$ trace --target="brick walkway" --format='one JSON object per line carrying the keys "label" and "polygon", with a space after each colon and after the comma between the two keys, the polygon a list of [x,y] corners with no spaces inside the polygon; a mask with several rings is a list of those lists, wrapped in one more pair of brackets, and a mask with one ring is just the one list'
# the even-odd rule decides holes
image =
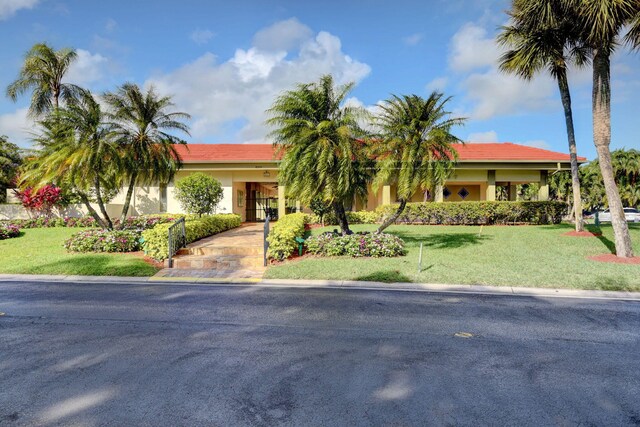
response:
{"label": "brick walkway", "polygon": [[174,269],[166,268],[157,273],[155,277],[165,277],[226,278],[236,278],[259,279],[263,276],[265,269],[263,265],[263,224],[247,223],[239,227],[192,243],[180,251],[174,259]]}

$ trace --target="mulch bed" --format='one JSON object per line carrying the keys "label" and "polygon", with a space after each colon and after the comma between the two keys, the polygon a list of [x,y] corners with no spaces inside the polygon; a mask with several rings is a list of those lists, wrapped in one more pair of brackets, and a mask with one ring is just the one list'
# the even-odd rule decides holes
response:
{"label": "mulch bed", "polygon": [[602,236],[602,232],[594,232],[584,231],[580,232],[573,231],[569,232],[563,233],[564,236],[581,237],[597,237]]}
{"label": "mulch bed", "polygon": [[586,257],[590,260],[601,262],[636,265],[640,265],[640,256],[636,256],[631,258],[623,258],[619,257],[614,254],[601,254],[593,256]]}

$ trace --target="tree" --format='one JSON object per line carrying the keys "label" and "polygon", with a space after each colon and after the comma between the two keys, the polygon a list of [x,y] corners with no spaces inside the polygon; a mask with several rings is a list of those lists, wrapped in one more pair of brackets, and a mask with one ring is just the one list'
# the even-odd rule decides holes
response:
{"label": "tree", "polygon": [[[616,253],[620,257],[633,257],[632,244],[627,223],[624,214],[622,201],[616,182],[610,149],[611,135],[611,93],[610,78],[611,68],[610,64],[611,56],[620,43],[625,40],[634,50],[640,48],[640,2],[636,0],[564,0],[563,3],[569,4],[578,16],[574,24],[579,29],[581,41],[593,51],[593,80],[592,103],[594,144],[598,155],[598,159],[611,216]],[[622,33],[627,29],[627,33],[623,40]]]}
{"label": "tree", "polygon": [[331,212],[331,205],[327,203],[320,197],[315,197],[311,202],[309,207],[314,214],[318,216],[321,224],[324,228],[324,219],[327,214]]}
{"label": "tree", "polygon": [[175,185],[175,197],[180,203],[182,208],[188,213],[200,215],[214,213],[223,197],[223,190],[219,181],[208,175],[198,172],[177,181]]}
{"label": "tree", "polygon": [[[35,140],[40,149],[26,162],[22,178],[23,184],[38,188],[51,182],[71,189],[85,206],[98,224],[107,229],[113,229],[113,223],[106,210],[106,203],[115,196],[121,185],[122,160],[115,139],[115,135],[106,124],[104,115],[99,104],[89,92],[84,92],[77,102],[64,108],[60,108],[44,119],[40,121],[40,134]],[[98,204],[102,217],[91,206],[92,200]]]}
{"label": "tree", "polygon": [[367,185],[370,180],[372,163],[365,149],[365,144],[358,138],[367,134],[358,123],[367,115],[362,108],[346,105],[344,101],[354,86],[353,83],[336,86],[331,75],[324,75],[317,82],[300,84],[294,89],[280,95],[268,111],[271,117],[267,120],[267,124],[275,128],[271,134],[278,154],[282,157],[279,175],[279,184],[284,185],[288,196],[298,199],[305,205],[309,205],[314,198],[319,197],[331,205],[343,234],[351,234],[344,206],[350,206],[355,199],[366,200],[367,194]]}
{"label": "tree", "polygon": [[6,88],[6,95],[15,102],[20,95],[32,90],[31,104],[28,113],[33,117],[41,116],[59,107],[61,99],[68,103],[76,99],[82,91],[80,87],[62,81],[71,64],[77,59],[77,54],[74,49],[66,48],[56,51],[50,46],[45,43],[37,43],[27,52],[17,79]]}
{"label": "tree", "polygon": [[569,64],[583,66],[588,62],[589,50],[579,39],[579,35],[570,9],[557,0],[513,0],[512,7],[508,13],[511,19],[510,25],[502,27],[502,31],[497,40],[509,49],[500,59],[500,67],[502,71],[515,74],[529,81],[538,73],[545,69],[557,82],[564,111],[570,158],[575,228],[577,232],[584,231],[579,174],[579,170],[570,91],[567,74]]}
{"label": "tree", "polygon": [[407,203],[418,190],[429,191],[433,194],[438,186],[443,185],[453,168],[457,159],[457,154],[454,144],[463,142],[450,132],[453,126],[464,124],[465,118],[451,118],[451,113],[445,109],[449,99],[439,92],[433,92],[427,99],[415,95],[393,96],[380,104],[380,113],[375,122],[380,131],[372,147],[373,154],[377,161],[377,172],[373,182],[373,188],[376,192],[381,185],[397,184],[398,209],[379,226],[377,233],[381,232],[396,221],[403,211]]}
{"label": "tree", "polygon": [[134,189],[136,185],[155,184],[170,181],[182,164],[180,156],[175,148],[174,144],[186,144],[185,141],[170,133],[176,131],[189,135],[189,127],[182,121],[191,118],[187,113],[169,111],[174,105],[168,96],[159,96],[151,86],[144,94],[136,84],[126,83],[113,92],[104,94],[104,98],[111,110],[109,116],[115,136],[119,142],[123,163],[123,175],[126,179],[127,191],[120,219],[121,224],[125,223]]}
{"label": "tree", "polygon": [[9,142],[7,136],[0,135],[0,203],[6,202],[6,193],[7,189],[12,187],[16,180],[18,169],[22,161],[19,146]]}

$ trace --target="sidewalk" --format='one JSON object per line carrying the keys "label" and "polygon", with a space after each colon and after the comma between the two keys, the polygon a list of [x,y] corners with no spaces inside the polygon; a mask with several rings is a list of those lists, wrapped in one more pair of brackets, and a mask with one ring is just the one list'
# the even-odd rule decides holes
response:
{"label": "sidewalk", "polygon": [[217,278],[179,277],[130,277],[108,276],[87,276],[27,275],[0,274],[0,283],[15,281],[72,283],[83,282],[107,284],[114,283],[133,284],[168,285],[225,286],[257,286],[265,288],[307,288],[348,289],[442,293],[451,293],[477,295],[500,295],[542,297],[602,299],[640,301],[640,292],[585,290],[554,288],[539,288],[453,284],[411,283],[391,283],[356,281],[324,280],[299,280],[243,278],[227,279]]}

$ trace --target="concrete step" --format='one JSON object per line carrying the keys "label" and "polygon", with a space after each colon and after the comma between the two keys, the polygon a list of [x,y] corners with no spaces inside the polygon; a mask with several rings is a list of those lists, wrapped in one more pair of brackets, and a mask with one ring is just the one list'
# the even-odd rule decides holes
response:
{"label": "concrete step", "polygon": [[204,247],[185,248],[179,249],[178,255],[196,255],[203,256],[201,255],[222,256],[232,255],[245,256],[262,256],[263,252],[263,246],[202,246]]}
{"label": "concrete step", "polygon": [[174,268],[183,269],[200,269],[239,270],[251,268],[263,268],[263,260],[262,256],[223,255],[222,256],[208,255],[179,255],[174,258]]}

